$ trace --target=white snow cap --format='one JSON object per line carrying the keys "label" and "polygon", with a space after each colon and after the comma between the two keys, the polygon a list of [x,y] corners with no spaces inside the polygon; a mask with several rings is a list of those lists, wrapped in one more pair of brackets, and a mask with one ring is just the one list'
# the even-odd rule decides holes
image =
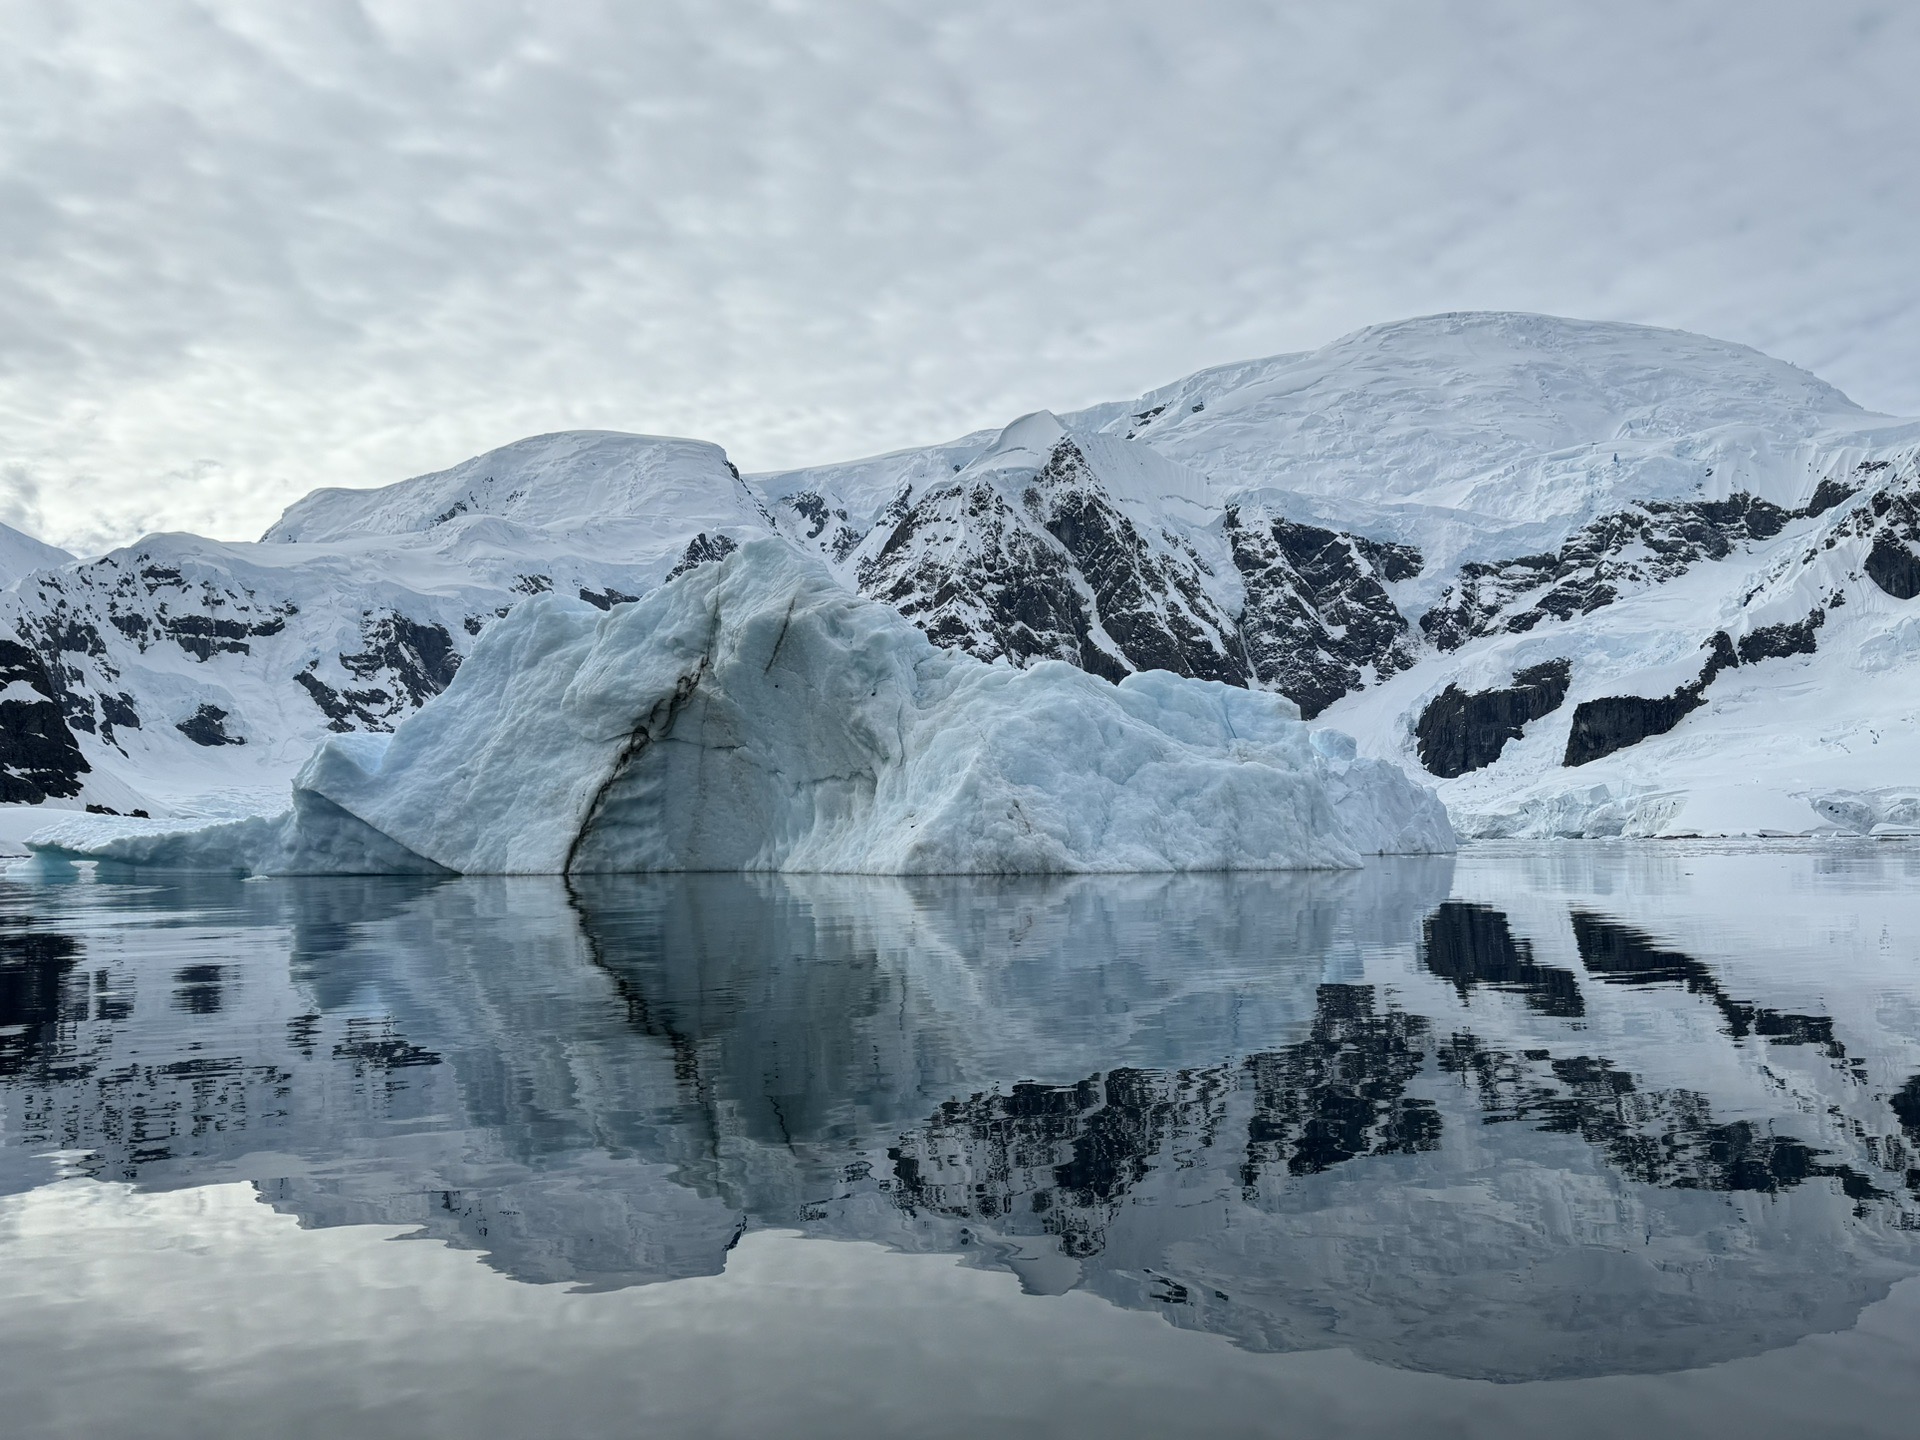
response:
{"label": "white snow cap", "polygon": [[891,608],[847,594],[824,569],[778,541],[760,541],[609,613],[551,594],[526,602],[484,636],[451,686],[390,736],[344,735],[322,746],[295,781],[297,808],[277,823],[115,836],[100,822],[75,821],[35,838],[37,849],[137,864],[272,870],[393,868],[393,843],[433,866],[465,873],[763,870],[876,873],[1021,873],[1354,867],[1362,854],[1446,852],[1455,841],[1439,800],[1388,762],[1358,758],[1347,736],[1309,729],[1284,697],[1148,671],[1115,686],[1060,662],[1019,671],[937,648]]}

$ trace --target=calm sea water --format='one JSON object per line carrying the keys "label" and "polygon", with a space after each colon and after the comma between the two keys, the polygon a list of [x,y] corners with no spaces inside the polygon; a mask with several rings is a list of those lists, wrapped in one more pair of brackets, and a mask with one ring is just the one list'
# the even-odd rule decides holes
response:
{"label": "calm sea water", "polygon": [[0,1409],[8,1436],[1686,1435],[1911,1436],[1920,1401],[1920,846],[1864,843],[1746,849],[1667,844],[1490,849],[1339,874],[1033,881],[680,878],[587,881],[0,882]]}

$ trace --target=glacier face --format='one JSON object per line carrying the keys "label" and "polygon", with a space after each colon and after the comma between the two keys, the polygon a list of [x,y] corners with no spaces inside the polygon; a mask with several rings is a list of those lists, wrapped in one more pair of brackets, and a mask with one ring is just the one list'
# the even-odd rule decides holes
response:
{"label": "glacier face", "polygon": [[178,832],[155,826],[111,839],[112,821],[73,821],[34,844],[125,864],[288,872],[427,869],[496,874],[691,871],[907,873],[1052,873],[1353,867],[1362,854],[1449,851],[1453,838],[1440,802],[1391,764],[1359,758],[1347,736],[1309,729],[1282,696],[1152,671],[1112,684],[1063,662],[1018,669],[938,648],[892,609],[848,594],[822,566],[767,538],[680,577],[639,602],[607,611],[548,595],[522,606],[483,639],[446,692],[387,737],[343,736],[322,747],[296,778],[293,813]]}
{"label": "glacier face", "polygon": [[[86,562],[34,557],[0,604],[18,641],[38,653],[83,769],[49,776],[44,758],[0,748],[0,768],[62,806],[199,816],[270,809],[316,744],[331,735],[388,732],[444,688],[490,626],[530,597],[551,592],[610,609],[757,539],[775,537],[822,562],[846,591],[890,604],[942,646],[1025,668],[1059,660],[1112,680],[1154,669],[1282,694],[1418,773],[1437,704],[1477,715],[1537,666],[1570,671],[1563,701],[1518,733],[1459,738],[1488,764],[1433,780],[1472,834],[1726,833],[1908,824],[1913,648],[1907,609],[1920,591],[1920,533],[1910,521],[1920,428],[1867,414],[1815,377],[1741,347],[1675,332],[1529,316],[1467,313],[1376,326],[1314,352],[1217,367],[1140,397],[847,464],[741,478],[717,445],[588,431],[531,438],[433,475],[370,491],[316,491],[253,545],[166,534]],[[1699,683],[1716,641],[1766,654]],[[1568,737],[1598,719],[1610,751],[1573,765]],[[1806,649],[1782,640],[1818,610],[1825,618]]]}

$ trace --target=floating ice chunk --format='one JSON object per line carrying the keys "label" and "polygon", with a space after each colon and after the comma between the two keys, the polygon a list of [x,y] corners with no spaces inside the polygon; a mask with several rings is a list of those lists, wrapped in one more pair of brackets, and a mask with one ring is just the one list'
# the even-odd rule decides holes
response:
{"label": "floating ice chunk", "polygon": [[283,872],[362,866],[486,873],[760,870],[883,873],[1002,873],[1271,869],[1355,866],[1361,854],[1450,851],[1454,839],[1440,801],[1389,763],[1358,758],[1348,737],[1309,730],[1285,698],[1151,671],[1114,685],[1057,661],[1021,672],[937,648],[892,609],[847,594],[819,564],[765,540],[608,613],[552,594],[528,601],[487,632],[448,690],[388,736],[342,736],[321,747],[295,780],[295,809],[273,820],[87,842],[72,835],[35,837],[40,848],[130,863]]}

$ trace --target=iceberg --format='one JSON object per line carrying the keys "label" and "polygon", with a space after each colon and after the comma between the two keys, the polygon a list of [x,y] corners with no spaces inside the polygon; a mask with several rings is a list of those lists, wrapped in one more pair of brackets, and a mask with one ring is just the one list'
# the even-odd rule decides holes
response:
{"label": "iceberg", "polygon": [[760,871],[890,874],[1189,871],[1356,867],[1364,854],[1450,852],[1455,837],[1437,796],[1389,762],[1360,757],[1345,734],[1309,728],[1285,697],[1148,670],[1113,684],[1059,661],[1021,670],[938,648],[892,608],[848,594],[822,564],[764,539],[607,612],[553,593],[529,600],[484,634],[451,686],[388,734],[343,734],[323,744],[294,779],[294,804],[282,815],[183,829],[86,816],[37,834],[28,844],[48,860],[83,858],[139,867],[236,870],[264,874],[410,871],[503,874]]}

